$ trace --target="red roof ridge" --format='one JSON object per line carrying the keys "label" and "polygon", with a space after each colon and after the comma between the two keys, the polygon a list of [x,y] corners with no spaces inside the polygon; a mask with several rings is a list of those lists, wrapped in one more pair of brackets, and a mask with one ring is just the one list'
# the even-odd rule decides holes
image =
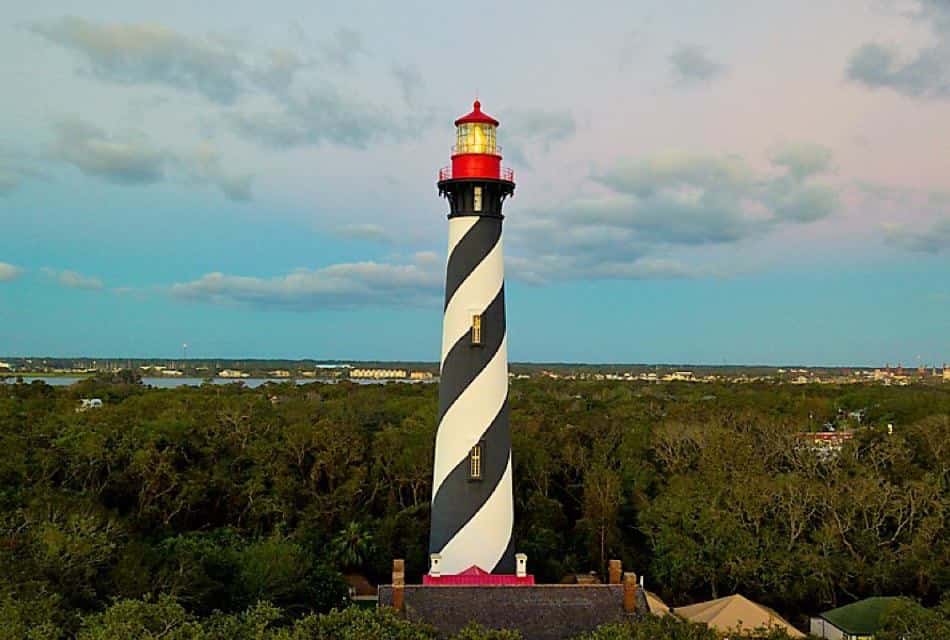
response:
{"label": "red roof ridge", "polygon": [[476,565],[471,565],[471,566],[458,574],[456,575],[473,576],[480,576],[489,575],[489,572],[482,569]]}

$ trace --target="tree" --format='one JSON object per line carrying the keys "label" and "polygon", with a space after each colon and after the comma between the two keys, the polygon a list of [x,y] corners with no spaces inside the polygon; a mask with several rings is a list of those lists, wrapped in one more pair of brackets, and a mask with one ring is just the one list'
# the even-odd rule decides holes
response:
{"label": "tree", "polygon": [[77,640],[117,640],[121,639],[150,640],[207,640],[201,624],[170,596],[164,595],[154,599],[117,601],[102,613],[86,616],[77,635]]}
{"label": "tree", "polygon": [[648,615],[635,621],[602,625],[591,633],[580,636],[577,640],[719,640],[718,634],[705,625],[689,623],[673,616],[656,617]]}
{"label": "tree", "polygon": [[340,567],[345,570],[360,568],[372,552],[374,547],[373,535],[359,522],[351,521],[334,538],[331,543],[331,551],[334,558]]}
{"label": "tree", "polygon": [[929,610],[911,599],[903,598],[891,606],[883,613],[881,629],[874,635],[877,640],[930,640],[938,638],[950,638],[950,596],[947,596],[940,606]]}

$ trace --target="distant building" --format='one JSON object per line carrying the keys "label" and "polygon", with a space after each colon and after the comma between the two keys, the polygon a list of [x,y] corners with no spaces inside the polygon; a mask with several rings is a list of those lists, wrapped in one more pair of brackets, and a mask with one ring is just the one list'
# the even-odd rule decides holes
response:
{"label": "distant building", "polygon": [[350,599],[355,602],[374,604],[378,603],[378,588],[371,583],[366,577],[361,574],[353,573],[343,575],[343,580],[347,583]]}
{"label": "distant building", "polygon": [[103,401],[99,398],[83,398],[80,405],[77,409],[77,412],[85,411],[91,409],[97,409],[103,407]]}
{"label": "distant building", "polygon": [[269,375],[276,378],[287,378],[291,377],[291,372],[287,370],[275,370],[269,372]]}
{"label": "distant building", "polygon": [[659,596],[654,593],[644,589],[644,593],[650,613],[658,617],[668,616],[672,614],[669,606],[659,598]]}
{"label": "distant building", "polygon": [[947,363],[943,365],[942,373],[942,377],[943,381],[950,381],[950,368],[948,368]]}
{"label": "distant building", "polygon": [[405,379],[408,375],[407,370],[388,369],[352,369],[349,373],[350,378],[359,379]]}
{"label": "distant building", "polygon": [[819,458],[824,459],[833,458],[839,454],[844,444],[853,439],[855,433],[847,431],[824,431],[820,432],[805,432],[797,434],[799,441],[805,446],[814,451]]}
{"label": "distant building", "polygon": [[673,613],[691,622],[704,624],[713,629],[730,637],[737,631],[744,637],[756,637],[757,630],[778,628],[783,630],[792,638],[806,638],[804,634],[797,629],[773,610],[765,606],[747,599],[740,594],[736,594],[709,601],[672,609]]}
{"label": "distant building", "polygon": [[432,373],[427,371],[413,371],[410,375],[410,379],[415,380],[428,380],[434,377]]}
{"label": "distant building", "polygon": [[164,376],[173,377],[179,377],[183,375],[183,372],[175,369],[162,369],[160,373]]}
{"label": "distant building", "polygon": [[0,361],[0,370],[11,370],[14,368],[9,363]]}
{"label": "distant building", "polygon": [[671,373],[666,375],[661,378],[665,381],[694,381],[694,375],[692,371],[675,371]]}
{"label": "distant building", "polygon": [[248,373],[238,370],[225,369],[218,373],[218,376],[222,378],[246,378],[250,377]]}
{"label": "distant building", "polygon": [[832,640],[873,640],[875,634],[880,628],[884,612],[899,599],[891,597],[872,597],[824,612],[816,617],[812,617],[810,623],[810,633],[815,636]]}

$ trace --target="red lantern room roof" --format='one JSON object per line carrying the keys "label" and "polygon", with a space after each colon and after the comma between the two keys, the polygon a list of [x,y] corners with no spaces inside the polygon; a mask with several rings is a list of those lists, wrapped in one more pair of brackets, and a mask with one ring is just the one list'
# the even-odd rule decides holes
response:
{"label": "red lantern room roof", "polygon": [[481,111],[481,103],[476,99],[473,106],[473,110],[468,114],[457,119],[454,124],[457,126],[467,123],[487,123],[497,127],[500,123],[496,119]]}

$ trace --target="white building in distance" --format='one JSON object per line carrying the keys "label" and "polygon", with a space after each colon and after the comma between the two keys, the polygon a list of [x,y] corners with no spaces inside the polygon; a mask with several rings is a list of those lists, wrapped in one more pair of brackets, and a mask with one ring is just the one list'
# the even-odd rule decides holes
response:
{"label": "white building in distance", "polygon": [[408,371],[399,369],[354,369],[349,372],[350,378],[359,379],[405,379],[408,375]]}
{"label": "white building in distance", "polygon": [[238,370],[227,369],[218,373],[218,376],[222,378],[249,378],[251,374]]}

